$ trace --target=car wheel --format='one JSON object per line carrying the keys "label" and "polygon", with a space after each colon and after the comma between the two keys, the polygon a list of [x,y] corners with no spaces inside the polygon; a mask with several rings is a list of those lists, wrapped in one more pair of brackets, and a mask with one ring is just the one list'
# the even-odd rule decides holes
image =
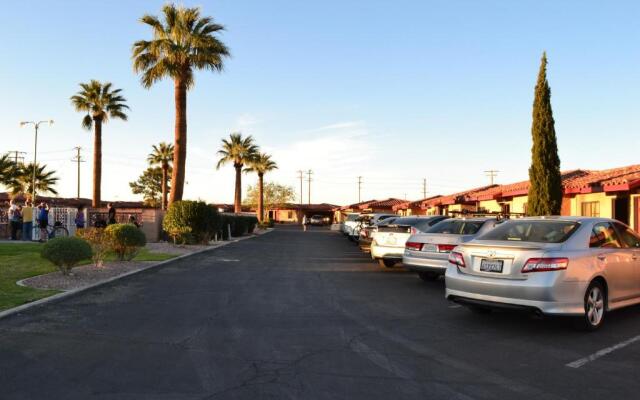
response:
{"label": "car wheel", "polygon": [[606,311],[606,293],[602,283],[595,281],[590,284],[585,293],[584,300],[584,305],[585,313],[582,319],[581,327],[589,331],[593,331],[599,328],[603,323]]}
{"label": "car wheel", "polygon": [[426,282],[430,282],[438,280],[439,274],[429,271],[425,271],[427,272],[418,272],[418,274],[419,278]]}
{"label": "car wheel", "polygon": [[397,261],[386,259],[379,259],[378,261],[381,267],[392,268],[395,266],[396,262]]}

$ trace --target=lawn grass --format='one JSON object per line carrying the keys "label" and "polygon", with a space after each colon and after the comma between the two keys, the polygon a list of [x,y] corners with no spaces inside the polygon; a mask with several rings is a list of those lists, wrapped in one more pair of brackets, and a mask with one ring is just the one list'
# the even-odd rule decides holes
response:
{"label": "lawn grass", "polygon": [[[22,279],[57,271],[57,268],[48,261],[40,257],[41,243],[0,243],[0,311],[56,294],[59,291],[36,289],[20,286],[15,283]],[[151,253],[144,247],[134,260],[139,261],[161,261],[176,257],[175,255],[162,253]],[[107,260],[115,260],[115,255],[109,255]],[[90,260],[80,264],[89,264]]]}

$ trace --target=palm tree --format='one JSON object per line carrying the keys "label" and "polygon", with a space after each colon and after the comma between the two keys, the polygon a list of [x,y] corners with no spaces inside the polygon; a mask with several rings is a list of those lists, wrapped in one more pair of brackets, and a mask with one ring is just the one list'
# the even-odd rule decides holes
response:
{"label": "palm tree", "polygon": [[263,222],[264,216],[264,183],[263,179],[266,172],[272,171],[278,168],[277,164],[272,160],[270,155],[263,153],[257,153],[248,163],[245,172],[253,172],[257,173],[259,182],[259,194],[257,215],[259,222]]}
{"label": "palm tree", "polygon": [[173,162],[174,147],[171,143],[162,142],[157,145],[153,145],[153,151],[149,155],[147,159],[152,166],[160,165],[162,172],[162,199],[161,204],[162,210],[167,210],[167,201],[168,173],[171,167],[171,163]]}
{"label": "palm tree", "polygon": [[[15,178],[10,184],[10,191],[12,196],[23,195],[28,196],[33,193],[33,178],[34,164],[30,162],[29,164],[20,166],[16,168]],[[48,166],[39,164],[35,164],[35,173],[36,191],[40,193],[50,193],[56,195],[58,194],[54,187],[57,183],[59,178],[55,176],[56,171],[52,170],[46,170]]]}
{"label": "palm tree", "polygon": [[88,130],[94,128],[93,183],[93,196],[92,207],[99,207],[101,202],[102,153],[102,125],[107,122],[110,118],[115,118],[127,121],[127,116],[124,111],[130,108],[125,104],[126,99],[120,95],[121,89],[112,89],[112,84],[108,82],[102,83],[96,80],[92,80],[88,83],[80,83],[81,90],[75,95],[71,97],[71,101],[76,110],[82,112],[87,112],[82,121],[82,127]]}
{"label": "palm tree", "polygon": [[174,83],[175,119],[175,147],[171,190],[169,203],[182,199],[185,180],[185,173],[187,134],[187,90],[194,86],[194,70],[211,70],[219,72],[223,70],[223,58],[229,56],[229,50],[215,35],[224,30],[223,26],[215,23],[211,17],[201,17],[199,8],[187,8],[167,3],[161,10],[165,21],[161,22],[156,16],[146,15],[141,18],[141,22],[152,27],[153,39],[149,41],[141,40],[133,44],[133,70],[141,74],[141,84],[148,89],[156,82],[166,77],[171,78]]}
{"label": "palm tree", "polygon": [[244,139],[241,133],[231,133],[229,139],[222,139],[222,147],[218,152],[219,160],[216,167],[218,169],[222,166],[228,163],[232,163],[236,171],[235,182],[234,212],[241,212],[241,179],[242,167],[250,162],[258,153],[258,147],[254,143],[253,136],[248,136]]}
{"label": "palm tree", "polygon": [[0,156],[0,184],[6,187],[11,187],[15,180],[17,167],[15,163],[7,154]]}

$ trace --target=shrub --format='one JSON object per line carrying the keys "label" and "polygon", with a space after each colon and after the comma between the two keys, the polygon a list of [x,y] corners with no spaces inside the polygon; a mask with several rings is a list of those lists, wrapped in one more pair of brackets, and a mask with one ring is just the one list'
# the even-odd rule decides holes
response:
{"label": "shrub", "polygon": [[174,242],[187,243],[208,243],[220,229],[221,225],[221,218],[216,208],[201,201],[180,201],[172,203],[163,219],[163,228],[174,240]]}
{"label": "shrub", "polygon": [[81,261],[88,259],[92,256],[91,246],[84,240],[77,237],[60,237],[49,240],[43,247],[41,251],[41,256],[56,265],[64,275],[68,275],[69,271]]}
{"label": "shrub", "polygon": [[138,253],[140,248],[146,246],[146,237],[142,231],[133,224],[113,224],[106,227],[104,233],[111,249],[114,251],[118,259],[122,261],[131,261]]}
{"label": "shrub", "polygon": [[76,231],[76,236],[88,242],[92,250],[92,255],[91,259],[96,267],[102,267],[105,259],[108,253],[111,249],[111,245],[105,234],[105,229],[99,228],[84,228]]}
{"label": "shrub", "polygon": [[222,217],[221,236],[223,240],[229,240],[229,230],[226,226],[230,226],[231,236],[235,237],[239,237],[253,232],[258,223],[257,217],[252,216],[233,214],[223,214]]}

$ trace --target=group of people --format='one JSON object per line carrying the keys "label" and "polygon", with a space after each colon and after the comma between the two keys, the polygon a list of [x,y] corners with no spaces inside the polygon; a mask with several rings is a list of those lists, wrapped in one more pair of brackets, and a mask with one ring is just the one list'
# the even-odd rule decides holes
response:
{"label": "group of people", "polygon": [[24,205],[16,204],[18,203],[11,199],[7,214],[10,230],[10,234],[11,240],[31,240],[34,217],[35,214],[35,221],[41,232],[41,238],[44,231],[44,238],[48,235],[47,230],[49,223],[49,205],[43,201],[35,208],[30,200],[25,201]]}
{"label": "group of people", "polygon": [[[7,214],[10,230],[10,236],[11,240],[23,240],[28,241],[32,240],[33,224],[35,215],[35,222],[40,231],[38,236],[45,241],[49,236],[49,205],[45,202],[41,202],[37,207],[33,207],[31,200],[26,200],[23,205],[19,204],[16,200],[11,200],[9,206]],[[105,227],[109,225],[117,223],[116,216],[116,208],[112,203],[108,203],[108,207],[107,220],[98,217],[94,224],[95,227]],[[87,225],[85,210],[85,206],[81,205],[77,209],[76,215],[74,219],[74,223],[77,229],[84,229]],[[127,222],[133,224],[137,227],[141,226],[134,215],[130,215]]]}

